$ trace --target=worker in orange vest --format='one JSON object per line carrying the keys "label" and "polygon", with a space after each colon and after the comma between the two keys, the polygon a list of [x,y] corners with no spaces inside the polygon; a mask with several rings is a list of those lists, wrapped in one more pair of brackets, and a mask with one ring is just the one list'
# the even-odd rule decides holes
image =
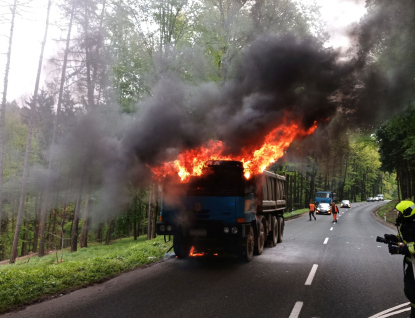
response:
{"label": "worker in orange vest", "polygon": [[316,219],[316,218],[314,214],[315,212],[315,208],[316,208],[315,204],[314,204],[310,202],[309,205],[309,221],[312,221],[311,217],[313,216],[314,218],[315,221]]}
{"label": "worker in orange vest", "polygon": [[338,207],[336,206],[334,200],[331,204],[331,212],[333,216],[333,223],[336,222],[337,224],[337,213],[339,213]]}

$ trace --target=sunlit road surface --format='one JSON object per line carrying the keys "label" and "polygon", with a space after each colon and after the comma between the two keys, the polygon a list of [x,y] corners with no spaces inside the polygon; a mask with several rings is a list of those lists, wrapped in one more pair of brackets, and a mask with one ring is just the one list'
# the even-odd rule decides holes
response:
{"label": "sunlit road surface", "polygon": [[308,221],[308,214],[286,222],[284,241],[273,248],[266,248],[262,255],[254,257],[253,261],[247,264],[231,259],[217,258],[213,259],[197,258],[182,261],[171,259],[147,268],[129,272],[105,283],[80,290],[27,308],[21,311],[4,315],[4,317],[202,317],[222,317],[343,318],[364,318],[409,317],[409,306],[403,292],[402,256],[391,256],[386,245],[375,241],[376,236],[397,231],[381,224],[372,217],[371,210],[387,202],[354,203],[350,209],[342,208],[338,223],[332,224],[332,216],[317,215],[317,221]]}

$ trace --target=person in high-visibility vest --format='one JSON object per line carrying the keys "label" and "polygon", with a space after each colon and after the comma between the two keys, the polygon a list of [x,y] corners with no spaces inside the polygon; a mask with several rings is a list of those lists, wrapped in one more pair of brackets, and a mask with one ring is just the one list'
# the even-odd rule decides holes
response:
{"label": "person in high-visibility vest", "polygon": [[385,239],[392,243],[388,244],[390,254],[394,255],[399,254],[404,255],[404,291],[405,295],[411,304],[411,313],[410,317],[415,318],[415,279],[414,275],[415,269],[415,250],[414,246],[415,238],[415,202],[405,200],[398,203],[395,208],[398,212],[398,216],[395,224],[398,228],[398,235],[388,234],[384,235]]}
{"label": "person in high-visibility vest", "polygon": [[310,202],[309,205],[309,221],[312,221],[312,218],[311,217],[315,218],[313,219],[316,220],[316,218],[314,214],[315,212],[316,207],[315,204],[314,204]]}
{"label": "person in high-visibility vest", "polygon": [[333,223],[336,222],[337,224],[337,213],[339,212],[338,208],[335,203],[334,200],[331,204],[331,212],[333,216]]}

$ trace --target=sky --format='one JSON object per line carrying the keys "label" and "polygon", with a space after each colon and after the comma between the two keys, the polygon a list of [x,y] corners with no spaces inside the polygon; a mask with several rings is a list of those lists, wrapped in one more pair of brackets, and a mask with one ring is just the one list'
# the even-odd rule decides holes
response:
{"label": "sky", "polygon": [[[359,0],[315,0],[321,7],[322,18],[326,21],[328,30],[331,37],[328,44],[329,45],[335,48],[344,47],[348,47],[350,44],[350,40],[346,33],[348,28],[351,24],[359,22],[360,18],[367,12],[364,5],[365,1]],[[301,0],[304,2],[309,2],[309,0]]]}
{"label": "sky", "polygon": [[[16,17],[13,41],[11,66],[9,74],[9,80],[7,94],[7,100],[9,101],[33,94],[38,65],[38,61],[44,32],[46,15],[47,0],[32,0],[31,7],[26,9],[20,15]],[[326,21],[328,30],[331,37],[327,45],[336,48],[344,48],[348,47],[350,43],[345,30],[350,24],[358,22],[361,17],[365,14],[364,0],[297,0],[301,2],[308,3],[314,1],[321,6],[322,18]],[[5,36],[9,34],[10,26],[9,22],[4,20],[5,15],[10,16],[9,9],[0,4],[0,94],[3,94],[4,80],[3,82],[6,63],[6,54],[8,46],[8,40]],[[51,57],[56,53],[57,47],[55,40],[60,37],[62,31],[65,37],[65,30],[61,31],[57,25],[59,20],[58,9],[52,4],[49,34],[45,49],[45,57]],[[8,3],[12,4],[14,0],[4,0]],[[43,79],[48,75],[43,73]]]}
{"label": "sky", "polygon": [[[42,41],[44,36],[46,19],[47,0],[33,0],[30,5],[16,17],[12,47],[11,61],[7,94],[7,101],[18,99],[21,95],[33,94],[35,84]],[[8,47],[8,37],[10,30],[10,22],[0,18],[0,75],[1,80],[0,85],[0,93],[3,94],[4,78],[4,74],[6,66],[6,55]],[[48,38],[45,48],[45,57],[52,57],[56,51],[56,42],[53,40],[59,38],[61,31],[57,26],[58,16],[58,9],[52,5],[51,9],[50,26],[48,33]],[[0,17],[6,14],[8,19],[11,16],[10,9],[0,6]],[[6,0],[6,2],[13,3],[13,0]]]}

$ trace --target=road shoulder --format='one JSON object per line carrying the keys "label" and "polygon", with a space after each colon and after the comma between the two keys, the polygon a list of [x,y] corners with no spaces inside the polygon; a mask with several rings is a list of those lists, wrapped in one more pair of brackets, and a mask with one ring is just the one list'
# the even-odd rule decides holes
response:
{"label": "road shoulder", "polygon": [[380,223],[392,229],[396,230],[396,229],[395,225],[387,221],[386,221],[382,218],[378,216],[377,212],[380,208],[382,206],[378,206],[374,209],[373,209],[371,213],[373,218]]}

